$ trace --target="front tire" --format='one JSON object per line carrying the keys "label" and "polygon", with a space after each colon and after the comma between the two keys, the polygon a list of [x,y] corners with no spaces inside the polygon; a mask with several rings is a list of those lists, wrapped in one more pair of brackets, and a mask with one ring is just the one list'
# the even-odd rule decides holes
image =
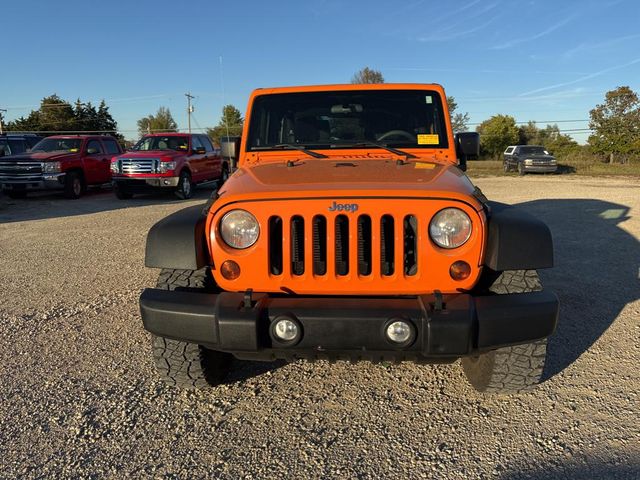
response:
{"label": "front tire", "polygon": [[[155,367],[158,374],[165,383],[183,388],[196,388],[219,385],[228,374],[233,356],[227,353],[214,351],[197,344],[157,336],[152,334],[152,354]],[[156,287],[160,289],[188,291],[206,294],[215,291],[215,283],[208,268],[197,270],[181,270],[163,269],[160,273]]]}
{"label": "front tire", "polygon": [[[542,339],[531,343],[506,347],[471,357],[466,357],[461,360],[461,364],[466,377],[473,387],[480,392],[499,393],[518,393],[530,390],[541,382],[546,358],[547,339]],[[503,271],[488,288],[489,292],[495,294],[508,294],[532,292],[543,290],[536,270]]]}
{"label": "front tire", "polygon": [[71,199],[79,199],[85,189],[84,182],[82,176],[77,172],[73,171],[69,172],[65,175],[64,188],[64,197]]}
{"label": "front tire", "polygon": [[131,199],[133,196],[124,186],[120,186],[117,182],[113,188],[115,194],[118,199],[123,200]]}
{"label": "front tire", "polygon": [[191,175],[186,171],[182,171],[180,175],[178,183],[178,187],[176,191],[176,195],[181,199],[185,200],[192,197],[193,193],[194,186],[191,179]]}

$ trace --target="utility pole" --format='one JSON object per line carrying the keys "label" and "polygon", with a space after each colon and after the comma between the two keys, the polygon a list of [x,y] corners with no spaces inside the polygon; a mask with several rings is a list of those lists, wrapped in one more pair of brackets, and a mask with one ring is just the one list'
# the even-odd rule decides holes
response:
{"label": "utility pole", "polygon": [[2,113],[6,113],[8,111],[5,109],[0,109],[0,135],[4,134],[3,133],[3,126],[2,121],[3,123],[3,117]]}
{"label": "utility pole", "polygon": [[188,116],[188,133],[191,133],[191,115],[194,110],[191,104],[191,100],[195,98],[194,96],[193,96],[189,93],[185,93],[186,98],[187,96],[188,102],[188,106],[187,110]]}

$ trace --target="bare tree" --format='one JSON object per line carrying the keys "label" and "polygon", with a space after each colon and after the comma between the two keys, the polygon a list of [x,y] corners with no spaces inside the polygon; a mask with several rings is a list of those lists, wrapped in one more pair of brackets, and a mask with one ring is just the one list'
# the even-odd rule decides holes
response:
{"label": "bare tree", "polygon": [[365,67],[358,72],[351,78],[351,83],[356,84],[367,84],[384,83],[384,78],[381,72],[376,70],[370,69],[369,67]]}

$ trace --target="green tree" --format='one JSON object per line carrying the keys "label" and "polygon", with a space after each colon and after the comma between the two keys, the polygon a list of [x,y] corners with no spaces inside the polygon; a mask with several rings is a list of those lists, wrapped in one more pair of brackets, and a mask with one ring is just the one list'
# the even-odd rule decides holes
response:
{"label": "green tree", "polygon": [[222,111],[222,115],[218,125],[211,129],[207,129],[207,133],[212,140],[216,145],[220,145],[220,138],[228,135],[233,136],[237,136],[241,135],[244,121],[240,111],[233,105],[230,104],[223,107]]}
{"label": "green tree", "polygon": [[357,72],[351,79],[351,83],[356,84],[369,84],[384,83],[385,81],[383,76],[381,72],[368,67],[364,67],[364,68]]}
{"label": "green tree", "polygon": [[137,123],[139,133],[141,136],[148,133],[167,132],[173,132],[177,131],[177,124],[173,118],[170,111],[167,107],[160,107],[155,115],[152,114],[138,120]]}
{"label": "green tree", "polygon": [[519,131],[515,119],[511,116],[498,114],[484,121],[478,126],[476,130],[480,135],[481,147],[484,152],[494,158],[498,159],[507,146],[517,144],[519,139]]}
{"label": "green tree", "polygon": [[593,153],[608,156],[610,164],[618,157],[622,163],[627,162],[630,156],[640,153],[640,101],[637,94],[626,85],[606,93],[604,103],[598,105],[590,111],[590,120],[589,127],[595,132],[589,137],[588,142]]}
{"label": "green tree", "polygon": [[453,96],[447,96],[446,99],[451,119],[452,128],[455,133],[466,131],[468,128],[469,116],[468,112],[462,113],[456,113],[458,105]]}

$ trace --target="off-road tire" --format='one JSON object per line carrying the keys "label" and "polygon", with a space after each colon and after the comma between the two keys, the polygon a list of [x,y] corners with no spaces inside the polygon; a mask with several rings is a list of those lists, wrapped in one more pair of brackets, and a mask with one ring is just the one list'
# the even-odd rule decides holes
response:
{"label": "off-road tire", "polygon": [[[197,388],[218,385],[223,381],[230,368],[232,356],[227,353],[214,351],[197,344],[152,335],[152,353],[156,370],[163,381],[171,385],[183,388]],[[163,269],[159,276],[156,287],[160,289],[209,293],[215,291],[215,283],[208,268],[197,270],[177,270]]]}
{"label": "off-road tire", "polygon": [[178,182],[178,186],[175,193],[181,199],[186,200],[192,197],[195,186],[192,181],[191,176],[188,172],[183,170],[180,174]]}
{"label": "off-road tire", "polygon": [[116,198],[123,200],[131,199],[134,195],[128,191],[125,187],[120,186],[116,183],[113,188]]}
{"label": "off-road tire", "polygon": [[71,199],[78,199],[86,189],[82,175],[74,171],[66,173],[64,181],[64,197]]}
{"label": "off-road tire", "polygon": [[[461,362],[463,370],[468,380],[475,389],[481,392],[498,393],[520,393],[531,389],[540,383],[545,364],[547,339],[542,339],[531,343],[502,348],[476,356],[463,358]],[[499,275],[488,289],[492,294],[508,294],[532,292],[542,290],[542,285],[535,270],[504,271]]]}

